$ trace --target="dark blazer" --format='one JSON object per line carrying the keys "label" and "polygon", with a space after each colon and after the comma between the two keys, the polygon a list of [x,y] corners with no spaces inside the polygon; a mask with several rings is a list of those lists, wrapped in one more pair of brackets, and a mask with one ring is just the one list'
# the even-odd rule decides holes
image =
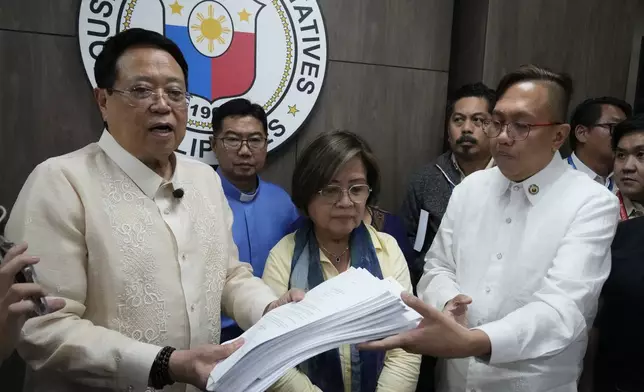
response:
{"label": "dark blazer", "polygon": [[616,391],[635,392],[644,391],[644,313],[644,216],[620,222],[611,248],[612,260],[611,272],[602,290],[602,304],[594,325],[598,330],[598,343],[594,371],[595,391],[600,392]]}

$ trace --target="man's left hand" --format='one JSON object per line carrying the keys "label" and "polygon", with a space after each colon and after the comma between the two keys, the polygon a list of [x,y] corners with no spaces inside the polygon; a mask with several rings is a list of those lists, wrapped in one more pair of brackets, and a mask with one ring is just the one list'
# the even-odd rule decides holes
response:
{"label": "man's left hand", "polygon": [[279,298],[279,299],[272,302],[265,308],[264,314],[265,314],[274,309],[278,307],[286,304],[292,302],[299,302],[304,298],[305,294],[302,290],[298,289],[291,289],[286,293]]}
{"label": "man's left hand", "polygon": [[401,348],[408,352],[443,358],[461,358],[488,355],[491,351],[491,345],[488,335],[479,330],[469,330],[461,325],[451,317],[432,307],[425,304],[417,297],[403,293],[402,298],[405,303],[419,313],[423,318],[420,324],[415,329],[377,341],[361,344],[357,347],[362,350],[369,350],[384,351],[396,348]]}

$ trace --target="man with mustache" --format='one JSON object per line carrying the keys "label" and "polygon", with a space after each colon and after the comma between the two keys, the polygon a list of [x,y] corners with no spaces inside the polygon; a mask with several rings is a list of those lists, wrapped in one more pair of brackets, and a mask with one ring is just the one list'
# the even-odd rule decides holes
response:
{"label": "man with mustache", "polygon": [[389,349],[402,346],[407,351],[442,357],[439,375],[439,391],[515,392],[576,392],[586,346],[588,330],[595,318],[599,293],[611,269],[611,244],[617,227],[619,206],[617,197],[585,174],[570,168],[557,152],[568,136],[570,129],[565,118],[572,90],[572,81],[569,76],[532,65],[526,65],[503,77],[497,89],[499,99],[493,111],[491,124],[486,130],[497,167],[470,175],[455,189],[435,240],[427,254],[425,272],[418,285],[419,296],[428,306],[415,297],[404,296],[403,300],[423,314],[424,319],[416,329],[384,340],[363,345],[362,349]]}
{"label": "man with mustache", "polygon": [[[422,168],[412,176],[402,208],[401,215],[405,222],[405,226],[410,242],[414,247],[414,253],[408,263],[413,287],[415,288],[423,272],[425,254],[431,245],[447,207],[453,189],[467,176],[475,171],[492,167],[494,163],[489,148],[489,138],[485,137],[484,128],[490,123],[491,113],[496,101],[496,96],[494,91],[482,83],[465,84],[455,91],[448,99],[446,110],[447,133],[450,150],[438,157],[436,161]],[[427,392],[433,390],[435,358],[423,357],[417,391]]]}
{"label": "man with mustache", "polygon": [[[412,175],[400,215],[404,219],[408,237],[415,250],[415,258],[409,268],[414,288],[422,274],[425,254],[429,248],[438,229],[453,189],[457,185],[468,175],[478,170],[489,168],[494,165],[489,148],[489,140],[482,130],[490,122],[491,114],[496,99],[495,92],[482,83],[466,84],[456,90],[448,99],[446,110],[447,133],[450,150],[438,157],[436,161],[425,166]],[[419,233],[422,238],[416,238]]]}
{"label": "man with mustache", "polygon": [[[262,276],[266,260],[271,249],[285,236],[291,232],[290,228],[299,215],[288,193],[278,186],[260,179],[259,172],[263,169],[267,155],[267,115],[262,107],[243,98],[237,98],[224,103],[213,112],[213,135],[210,140],[218,162],[217,172],[221,178],[222,186],[233,215],[233,238],[238,248],[240,260],[252,264],[253,274],[258,277]],[[231,318],[222,316],[222,326],[221,341],[224,342],[238,337],[244,332]]]}

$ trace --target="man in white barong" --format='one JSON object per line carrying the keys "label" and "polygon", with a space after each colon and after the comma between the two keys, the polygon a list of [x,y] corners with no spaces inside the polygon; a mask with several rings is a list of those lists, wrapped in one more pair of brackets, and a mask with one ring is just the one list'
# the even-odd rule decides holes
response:
{"label": "man in white barong", "polygon": [[279,299],[253,274],[250,265],[239,262],[231,231],[232,217],[219,178],[210,166],[174,153],[186,134],[189,96],[187,92],[188,66],[177,45],[160,34],[132,28],[109,39],[97,59],[94,71],[97,87],[94,92],[107,129],[98,142],[66,155],[46,160],[31,173],[19,195],[6,228],[8,240],[29,243],[29,254],[41,258],[36,270],[45,291],[66,301],[64,309],[26,322],[18,350],[30,367],[25,391],[143,391],[150,388],[179,392],[204,389],[211,369],[240,346],[242,341],[219,347],[221,310],[245,329],[259,320],[263,314],[281,304],[302,298],[302,292],[292,292]]}
{"label": "man in white barong", "polygon": [[499,99],[492,113],[492,123],[486,130],[497,167],[470,175],[455,189],[435,240],[427,254],[424,274],[418,285],[418,292],[425,305],[417,297],[403,296],[406,302],[423,314],[424,319],[416,330],[381,341],[365,344],[362,349],[388,349],[402,347],[409,351],[445,358],[440,365],[438,391],[515,392],[576,392],[586,346],[588,331],[596,315],[598,296],[610,270],[610,246],[617,226],[619,206],[617,198],[603,186],[569,167],[556,153],[569,134],[569,125],[564,123],[572,87],[570,77],[534,66],[524,66],[502,78],[497,91]]}

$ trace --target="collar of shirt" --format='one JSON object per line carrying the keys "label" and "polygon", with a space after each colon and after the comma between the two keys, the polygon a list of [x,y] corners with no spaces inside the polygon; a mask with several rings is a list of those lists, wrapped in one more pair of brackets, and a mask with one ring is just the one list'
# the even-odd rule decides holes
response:
{"label": "collar of shirt", "polygon": [[611,173],[605,178],[601,176],[596,173],[578,158],[578,157],[573,151],[571,158],[573,162],[576,169],[588,175],[592,179],[601,184],[607,186],[612,181],[613,173]]}
{"label": "collar of shirt", "polygon": [[147,196],[151,199],[154,199],[156,193],[161,186],[167,183],[171,183],[174,189],[180,188],[177,179],[177,159],[174,152],[169,158],[174,167],[173,177],[170,181],[166,181],[156,173],[122,147],[113,137],[109,132],[104,131],[97,145],[112,159],[141,190]]}
{"label": "collar of shirt", "polygon": [[223,190],[227,197],[236,200],[246,203],[253,201],[259,193],[261,186],[262,182],[261,178],[257,177],[258,183],[257,187],[253,193],[246,193],[242,192],[229,181],[221,171],[218,167],[217,172],[221,179]]}
{"label": "collar of shirt", "polygon": [[623,203],[624,203],[624,207],[626,210],[627,216],[630,218],[644,216],[644,207],[642,204],[631,201],[628,197],[622,195]]}
{"label": "collar of shirt", "polygon": [[549,164],[540,171],[531,177],[519,183],[512,181],[504,176],[499,169],[498,174],[498,191],[500,196],[504,195],[510,189],[518,190],[517,187],[522,188],[525,193],[527,198],[534,207],[538,202],[556,180],[564,173],[567,168],[567,164],[563,161],[555,154]]}
{"label": "collar of shirt", "polygon": [[[451,154],[451,159],[453,164],[455,168],[458,172],[460,176],[461,181],[465,178],[465,174],[464,173],[460,167],[455,157],[454,153]],[[490,158],[490,160],[485,168],[486,170],[495,166],[495,162],[493,158]]]}

